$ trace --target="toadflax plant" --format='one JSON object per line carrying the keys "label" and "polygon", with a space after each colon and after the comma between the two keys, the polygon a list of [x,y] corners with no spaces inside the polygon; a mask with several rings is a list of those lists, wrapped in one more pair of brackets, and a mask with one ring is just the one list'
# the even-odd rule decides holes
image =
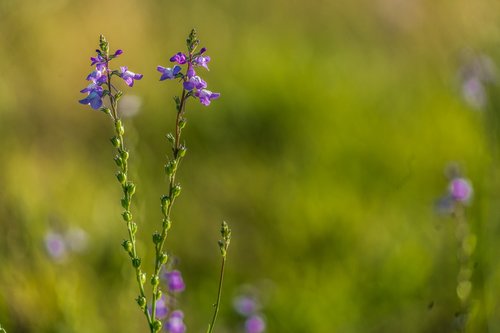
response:
{"label": "toadflax plant", "polygon": [[[161,73],[160,80],[177,80],[181,85],[181,95],[174,98],[176,108],[174,133],[168,133],[167,138],[171,146],[171,153],[165,165],[165,172],[168,177],[167,193],[161,197],[162,220],[159,231],[153,233],[152,238],[155,254],[152,272],[149,276],[143,269],[143,263],[136,247],[136,236],[138,228],[131,211],[131,202],[137,186],[128,178],[129,163],[129,154],[124,142],[125,129],[118,111],[118,102],[123,93],[112,79],[118,78],[123,80],[128,87],[133,87],[136,80],[141,80],[144,75],[133,72],[124,66],[113,70],[109,63],[124,53],[121,49],[110,54],[108,41],[101,34],[96,57],[91,57],[91,65],[96,67],[87,77],[88,86],[82,90],[87,96],[79,101],[82,104],[89,105],[92,109],[101,111],[110,117],[113,123],[115,135],[110,140],[116,151],[115,162],[118,168],[116,177],[122,189],[123,195],[121,205],[123,209],[122,218],[127,228],[127,239],[122,242],[122,246],[130,258],[138,288],[138,294],[136,301],[144,315],[151,333],[157,332],[163,329],[171,333],[184,333],[186,329],[183,312],[175,307],[174,299],[176,294],[183,291],[185,287],[180,271],[164,265],[172,262],[164,249],[168,233],[172,224],[171,213],[176,199],[182,190],[176,176],[179,166],[187,151],[185,144],[180,142],[182,131],[186,124],[186,106],[189,99],[197,100],[204,106],[209,106],[212,100],[219,98],[220,94],[207,90],[207,83],[196,73],[200,69],[208,70],[209,56],[205,55],[206,48],[201,48],[198,52],[199,41],[194,28],[187,39],[187,53],[178,52],[170,58],[170,62],[174,63],[173,67],[158,66],[156,70]],[[216,301],[212,318],[208,326],[207,333],[212,333],[219,309],[226,258],[231,236],[231,231],[226,222],[222,222],[220,243],[219,244],[222,260]],[[148,297],[146,290],[150,286],[152,296]]]}

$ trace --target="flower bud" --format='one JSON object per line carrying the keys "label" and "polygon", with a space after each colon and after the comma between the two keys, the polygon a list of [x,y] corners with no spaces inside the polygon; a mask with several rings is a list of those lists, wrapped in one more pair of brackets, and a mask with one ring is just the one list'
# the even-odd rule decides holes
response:
{"label": "flower bud", "polygon": [[106,39],[103,35],[100,35],[99,44],[101,52],[102,51],[107,55],[109,51],[109,44]]}
{"label": "flower bud", "polygon": [[161,253],[159,256],[159,260],[161,264],[165,264],[168,260],[168,255],[165,253]]}
{"label": "flower bud", "polygon": [[139,276],[141,284],[144,285],[146,281],[146,273],[142,272]]}
{"label": "flower bud", "polygon": [[139,258],[133,258],[132,260],[132,264],[135,268],[139,268],[141,265],[141,259]]}
{"label": "flower bud", "polygon": [[108,115],[111,115],[111,110],[109,108],[105,107],[101,107],[99,110],[104,113]]}
{"label": "flower bud", "polygon": [[181,145],[179,148],[178,152],[178,156],[180,157],[184,157],[186,153],[187,149],[185,146]]}
{"label": "flower bud", "polygon": [[131,182],[128,182],[126,186],[126,191],[129,196],[132,196],[135,192],[135,188],[136,190],[135,184]]}
{"label": "flower bud", "polygon": [[117,171],[116,177],[118,181],[122,184],[125,184],[126,180],[127,179],[125,174],[123,172],[119,171],[118,173]]}
{"label": "flower bud", "polygon": [[173,145],[175,141],[175,139],[172,133],[168,133],[166,137],[169,142]]}
{"label": "flower bud", "polygon": [[182,129],[184,128],[187,122],[187,119],[185,118],[181,118],[179,122],[179,128]]}
{"label": "flower bud", "polygon": [[170,197],[166,195],[163,195],[161,199],[161,206],[163,214],[164,215],[166,216],[167,214],[168,207],[170,204]]}
{"label": "flower bud", "polygon": [[154,234],[153,232],[152,240],[153,238],[153,243],[156,245],[160,244],[162,240],[162,237],[160,233],[156,232]]}
{"label": "flower bud", "polygon": [[134,236],[136,234],[137,230],[137,224],[135,222],[131,222],[130,225],[131,232]]}
{"label": "flower bud", "polygon": [[122,91],[118,91],[115,95],[114,97],[117,102],[123,95],[123,92]]}
{"label": "flower bud", "polygon": [[125,197],[126,198],[122,198],[121,201],[121,205],[124,209],[128,209],[129,205],[129,200]]}
{"label": "flower bud", "polygon": [[159,278],[158,276],[154,276],[150,279],[152,280],[150,281],[152,286],[155,287],[159,284]]}
{"label": "flower bud", "polygon": [[136,300],[141,309],[144,309],[145,307],[147,302],[145,297],[141,296],[138,296]]}
{"label": "flower bud", "polygon": [[178,184],[174,186],[171,191],[173,193],[171,193],[173,198],[175,198],[180,194],[181,190],[181,186]]}
{"label": "flower bud", "polygon": [[125,239],[122,243],[123,248],[124,248],[127,253],[131,254],[133,249],[133,246],[131,242],[132,241],[126,240]]}
{"label": "flower bud", "polygon": [[168,219],[163,219],[163,223],[162,227],[166,230],[169,230],[171,226],[171,221]]}
{"label": "flower bud", "polygon": [[117,166],[120,167],[123,165],[123,161],[120,156],[118,156],[118,155],[114,157],[114,160]]}
{"label": "flower bud", "polygon": [[116,119],[115,126],[116,131],[119,135],[123,135],[125,130],[124,129],[123,125],[120,119],[118,119],[117,121]]}
{"label": "flower bud", "polygon": [[132,219],[132,214],[128,211],[124,211],[122,214],[123,219],[127,222],[130,222]]}
{"label": "flower bud", "polygon": [[157,300],[161,299],[162,295],[162,291],[158,289],[156,293],[156,295],[155,295]]}
{"label": "flower bud", "polygon": [[129,157],[129,153],[127,151],[123,150],[119,152],[121,153],[120,154],[121,156],[123,161],[127,161]]}
{"label": "flower bud", "polygon": [[165,166],[165,170],[167,175],[170,176],[174,173],[175,173],[177,167],[177,163],[176,160],[170,160]]}
{"label": "flower bud", "polygon": [[119,138],[115,136],[109,140],[111,141],[111,142],[114,147],[117,148],[120,146],[120,142],[121,143]]}
{"label": "flower bud", "polygon": [[155,320],[153,323],[153,328],[154,332],[159,332],[161,330],[162,326],[162,324],[160,320]]}

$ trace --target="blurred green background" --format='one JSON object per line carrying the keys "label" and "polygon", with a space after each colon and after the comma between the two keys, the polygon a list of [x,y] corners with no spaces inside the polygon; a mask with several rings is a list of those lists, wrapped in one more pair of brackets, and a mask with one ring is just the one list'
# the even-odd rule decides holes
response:
{"label": "blurred green background", "polygon": [[[457,162],[474,186],[474,198],[467,211],[472,230],[477,235],[469,332],[500,332],[500,267],[498,263],[500,227],[498,143],[500,100],[493,64],[500,64],[500,2],[492,0],[422,0],[202,1],[128,0],[124,1],[0,0],[0,324],[10,332],[146,332],[145,321],[134,301],[136,289],[130,264],[119,243],[127,236],[120,214],[120,189],[114,177],[113,149],[109,143],[113,130],[109,118],[78,103],[100,33],[107,35],[111,48],[126,51],[115,63],[145,75],[132,89],[124,88],[126,94],[140,96],[140,112],[126,119],[127,143],[131,151],[131,174],[138,187],[133,210],[139,226],[139,250],[147,264],[152,261],[151,233],[160,227],[159,199],[168,187],[162,169],[169,149],[164,135],[174,127],[173,95],[180,92],[175,82],[158,82],[157,64],[167,66],[170,55],[185,49],[185,38],[193,26],[211,57],[210,71],[203,74],[211,89],[223,95],[208,108],[192,101],[188,106],[188,124],[184,133],[189,151],[178,174],[184,190],[173,211],[174,222],[167,247],[177,258],[188,288],[178,301],[185,313],[189,332],[201,332],[206,328],[215,298],[220,259],[217,244],[221,219],[228,221],[234,230],[217,332],[242,332],[242,318],[233,310],[232,299],[246,283],[259,290],[268,332],[452,332],[454,316],[460,308],[455,291],[458,268],[454,219],[436,215],[435,201],[447,193],[448,180],[443,171],[450,162]],[[72,240],[65,256],[54,259],[46,251],[45,240],[53,234],[66,235]],[[464,80],[475,74],[486,83],[464,97]],[[474,65],[485,54],[488,65]]]}

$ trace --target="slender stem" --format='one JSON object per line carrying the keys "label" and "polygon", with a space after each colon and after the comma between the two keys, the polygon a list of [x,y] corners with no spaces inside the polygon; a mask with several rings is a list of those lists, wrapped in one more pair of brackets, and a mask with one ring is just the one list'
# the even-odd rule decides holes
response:
{"label": "slender stem", "polygon": [[213,316],[211,322],[208,327],[207,332],[208,333],[212,333],[217,317],[219,310],[222,291],[223,278],[226,259],[226,256],[222,256],[222,261],[220,274],[219,281],[217,297],[216,303],[214,305],[214,311]]}
{"label": "slender stem", "polygon": [[[175,135],[172,149],[173,161],[176,165],[169,177],[169,189],[168,193],[169,201],[166,208],[162,209],[163,213],[163,218],[162,231],[160,237],[160,242],[155,245],[156,254],[155,265],[152,280],[158,280],[160,271],[164,263],[162,254],[167,235],[171,225],[170,215],[176,196],[175,192],[176,185],[175,181],[177,169],[181,161],[182,157],[180,153],[181,148],[180,144],[181,132],[182,132],[181,123],[185,109],[185,103],[188,96],[185,89],[183,89],[182,95],[177,112],[175,126]],[[156,303],[159,298],[159,283],[153,284],[152,297],[152,321],[156,321]]]}
{"label": "slender stem", "polygon": [[[139,290],[139,296],[146,302],[144,285],[142,276],[143,274],[140,268],[140,260],[137,254],[135,232],[136,227],[134,221],[132,223],[130,207],[133,193],[130,193],[129,184],[127,181],[121,182],[124,197],[122,200],[122,205],[125,210],[122,216],[126,222],[128,233],[128,239],[131,245],[131,248],[129,254],[132,259],[132,264],[135,270],[135,275]],[[120,170],[126,181],[128,178],[128,153],[124,144],[124,129],[118,114],[117,104],[117,100],[111,92],[113,86],[111,83],[111,75],[109,71],[107,73],[107,84],[109,92],[109,98],[111,110],[111,117],[114,121],[115,133],[119,143],[117,148],[118,156],[120,159]],[[153,322],[146,306],[141,306],[147,320],[151,332],[153,332]],[[109,59],[106,63],[106,68],[110,68],[108,66]],[[139,260],[139,264],[133,263]]]}

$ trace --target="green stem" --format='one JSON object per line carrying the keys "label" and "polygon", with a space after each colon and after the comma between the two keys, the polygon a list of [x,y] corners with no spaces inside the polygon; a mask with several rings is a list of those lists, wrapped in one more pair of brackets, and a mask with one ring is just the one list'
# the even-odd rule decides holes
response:
{"label": "green stem", "polygon": [[[171,225],[170,215],[176,196],[175,191],[177,186],[175,182],[177,170],[180,164],[182,157],[180,153],[181,148],[180,141],[182,129],[181,124],[185,110],[186,101],[188,96],[185,89],[183,89],[181,100],[177,112],[175,127],[175,135],[172,150],[174,164],[175,162],[175,167],[169,177],[169,189],[168,194],[169,200],[166,207],[162,209],[163,215],[163,220],[162,229],[160,237],[161,241],[155,245],[156,255],[154,271],[152,280],[159,281],[159,274],[161,269],[164,264],[163,257],[163,250],[167,235]],[[156,321],[156,303],[160,296],[159,289],[159,285],[157,282],[153,284],[152,297],[152,321]]]}
{"label": "green stem", "polygon": [[223,278],[226,259],[225,255],[222,256],[222,261],[220,274],[219,281],[216,304],[215,302],[214,307],[214,313],[211,322],[208,327],[207,332],[208,333],[212,333],[217,317],[219,310],[222,291]]}
{"label": "green stem", "polygon": [[[118,154],[117,158],[121,159],[120,168],[120,172],[123,174],[125,181],[120,181],[123,193],[122,206],[125,209],[122,215],[127,225],[128,237],[131,247],[129,254],[132,260],[132,265],[135,270],[135,275],[139,290],[139,296],[143,301],[141,307],[146,318],[151,332],[153,332],[153,322],[147,308],[143,277],[143,273],[140,268],[140,260],[137,254],[135,233],[137,228],[135,224],[132,220],[132,215],[130,210],[131,200],[133,193],[130,192],[129,186],[134,185],[128,181],[128,152],[125,147],[124,142],[124,128],[118,114],[116,97],[111,92],[112,85],[111,82],[111,75],[108,70],[107,77],[107,84],[109,92],[109,98],[111,109],[111,117],[114,123],[116,137],[119,143],[117,149]],[[108,62],[105,66],[108,67]]]}

